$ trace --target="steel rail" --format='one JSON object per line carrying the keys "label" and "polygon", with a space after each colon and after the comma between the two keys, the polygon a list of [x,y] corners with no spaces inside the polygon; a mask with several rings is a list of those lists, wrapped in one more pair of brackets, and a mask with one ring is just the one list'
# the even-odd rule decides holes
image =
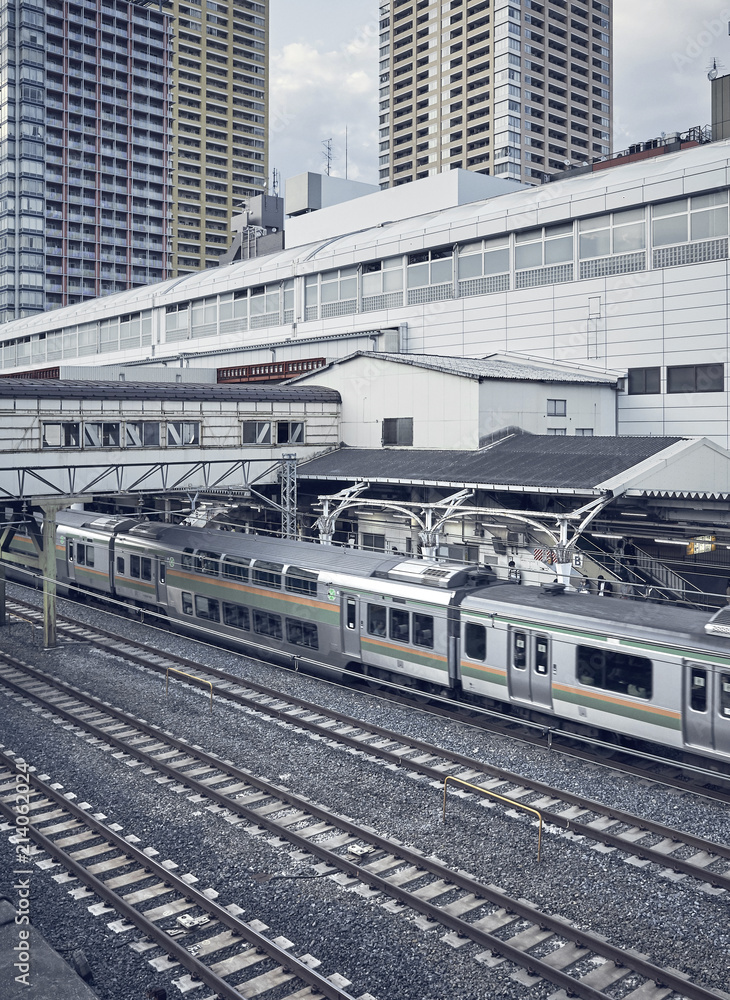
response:
{"label": "steel rail", "polygon": [[[37,776],[29,772],[23,775],[27,782],[58,804],[133,861],[170,886],[172,890],[194,903],[248,942],[331,1000],[353,1000],[352,995],[340,989],[270,940],[256,931],[144,853]],[[35,827],[31,818],[27,826],[30,835],[40,847],[89,886],[95,894],[109,903],[167,952],[171,954],[196,977],[228,1000],[240,1000],[242,994],[192,956],[188,951],[111,889]],[[10,822],[15,822],[17,815],[9,806],[0,801],[0,810]],[[10,770],[18,767],[15,759],[0,750],[0,759]]]}
{"label": "steel rail", "polygon": [[[52,682],[67,689],[70,697],[76,698],[137,728],[156,739],[160,739],[216,769],[224,771],[271,796],[327,822],[421,869],[567,939],[637,973],[658,984],[674,990],[691,1000],[727,1000],[721,994],[690,983],[681,974],[655,966],[644,957],[609,944],[602,937],[578,930],[562,918],[541,912],[531,904],[512,899],[495,886],[488,886],[459,871],[454,871],[414,849],[359,826],[350,819],[325,809],[279,785],[265,781],[158,728],[112,707],[64,683]],[[436,905],[418,898],[402,888],[294,832],[243,804],[186,775],[177,768],[133,746],[51,703],[46,703],[54,711],[76,725],[95,732],[104,741],[147,763],[155,769],[187,785],[197,793],[240,815],[254,824],[287,839],[301,850],[419,911],[431,919],[499,954],[584,1000],[607,1000],[606,995],[553,968],[459,918],[446,913]],[[2,678],[2,683],[9,683],[22,695],[43,702],[42,697]],[[42,683],[48,683],[42,672],[30,667]]]}

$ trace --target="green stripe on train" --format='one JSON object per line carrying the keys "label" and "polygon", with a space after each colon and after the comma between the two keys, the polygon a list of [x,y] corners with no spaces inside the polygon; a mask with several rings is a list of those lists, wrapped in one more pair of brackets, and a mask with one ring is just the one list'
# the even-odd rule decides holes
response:
{"label": "green stripe on train", "polygon": [[594,698],[587,694],[578,694],[553,688],[553,696],[554,700],[576,705],[638,721],[648,725],[674,730],[681,731],[681,719],[677,717],[670,717],[645,710],[641,706],[628,703],[607,702],[599,698]]}

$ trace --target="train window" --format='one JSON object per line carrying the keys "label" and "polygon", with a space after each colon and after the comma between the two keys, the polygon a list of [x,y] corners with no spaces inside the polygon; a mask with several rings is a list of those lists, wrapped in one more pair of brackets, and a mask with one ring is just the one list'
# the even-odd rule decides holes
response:
{"label": "train window", "polygon": [[253,573],[253,582],[274,589],[281,589],[281,585],[283,565],[262,560],[256,560],[254,564]]}
{"label": "train window", "polygon": [[287,641],[292,644],[303,646],[314,649],[318,649],[318,639],[317,626],[309,623],[294,619],[286,618],[286,629]]}
{"label": "train window", "polygon": [[730,674],[720,674],[720,714],[726,718],[730,718]]}
{"label": "train window", "polygon": [[223,602],[223,609],[224,623],[228,626],[248,631],[250,628],[250,621],[249,610],[247,607],[232,603],[227,602]]}
{"label": "train window", "polygon": [[526,669],[527,653],[527,640],[525,632],[515,632],[513,636],[513,667],[516,669]]}
{"label": "train window", "polygon": [[181,561],[181,567],[183,570],[192,571],[194,567],[193,564],[193,548],[186,548],[182,550]]}
{"label": "train window", "polygon": [[652,697],[652,663],[649,659],[611,650],[602,650],[578,645],[576,653],[576,677],[582,685],[599,687],[603,689],[646,699]]}
{"label": "train window", "polygon": [[317,574],[313,572],[296,567],[290,567],[287,571],[285,579],[285,589],[290,592],[315,596],[317,591]]}
{"label": "train window", "polygon": [[195,608],[196,616],[200,618],[216,622],[220,622],[220,609],[218,600],[208,598],[200,595],[195,595]]}
{"label": "train window", "polygon": [[94,550],[92,545],[87,545],[78,541],[76,544],[76,561],[78,565],[92,567],[94,566]]}
{"label": "train window", "polygon": [[474,623],[467,622],[465,626],[465,647],[467,657],[474,660],[484,661],[486,656],[486,631],[485,627]]}
{"label": "train window", "polygon": [[141,557],[135,555],[130,555],[130,576],[135,579],[141,579],[145,581],[151,581],[152,577],[151,566],[151,558]]}
{"label": "train window", "polygon": [[390,609],[390,638],[403,643],[409,642],[410,632],[410,617],[409,612],[398,609]]}
{"label": "train window", "polygon": [[348,629],[353,630],[356,628],[357,622],[357,607],[355,598],[348,597],[346,603],[346,625]]}
{"label": "train window", "polygon": [[386,609],[380,606],[368,604],[368,634],[381,637],[386,637]]}
{"label": "train window", "polygon": [[693,711],[700,712],[707,712],[707,671],[700,668],[692,668],[691,675],[690,706]]}
{"label": "train window", "polygon": [[192,595],[187,592],[181,592],[181,605],[183,614],[193,616],[193,604]]}
{"label": "train window", "polygon": [[221,556],[218,553],[204,550],[197,550],[195,557],[195,570],[205,575],[215,576],[219,576],[219,564]]}
{"label": "train window", "polygon": [[260,611],[254,610],[253,614],[254,624],[254,632],[280,640],[282,639],[282,624],[280,616]]}
{"label": "train window", "polygon": [[545,675],[549,672],[549,648],[548,639],[542,635],[535,638],[535,655],[534,668],[536,673]]}
{"label": "train window", "polygon": [[125,562],[123,556],[117,556],[116,563],[116,570],[118,574],[125,574]]}
{"label": "train window", "polygon": [[166,568],[164,562],[159,562],[159,582],[163,584],[166,582]]}
{"label": "train window", "polygon": [[413,614],[413,644],[426,648],[433,648],[434,644],[434,621],[433,617],[417,613]]}
{"label": "train window", "polygon": [[250,560],[243,558],[230,557],[226,556],[223,560],[222,565],[222,575],[226,578],[244,581],[248,581]]}

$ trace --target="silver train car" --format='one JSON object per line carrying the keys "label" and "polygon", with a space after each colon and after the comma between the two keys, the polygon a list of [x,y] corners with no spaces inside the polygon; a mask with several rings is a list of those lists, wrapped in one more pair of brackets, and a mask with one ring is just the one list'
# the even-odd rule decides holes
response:
{"label": "silver train car", "polygon": [[[65,511],[57,516],[56,552],[59,593],[91,591],[164,614],[185,631],[288,663],[299,657],[327,672],[348,669],[501,705],[508,711],[546,723],[593,729],[730,761],[730,608],[710,616],[693,610],[567,593],[549,594],[539,588],[494,584],[494,576],[482,567],[445,564],[245,534]],[[31,540],[16,536],[12,549],[22,551]]]}

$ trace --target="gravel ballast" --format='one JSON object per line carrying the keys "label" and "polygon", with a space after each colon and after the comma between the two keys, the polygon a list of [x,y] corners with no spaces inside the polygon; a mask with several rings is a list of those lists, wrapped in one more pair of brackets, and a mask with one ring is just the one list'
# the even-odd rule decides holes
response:
{"label": "gravel ballast", "polygon": [[[171,680],[169,697],[164,699],[164,679],[98,651],[74,644],[44,653],[38,631],[23,623],[0,630],[0,647],[204,747],[373,827],[499,886],[620,945],[646,953],[653,962],[675,966],[709,987],[725,988],[730,946],[725,895],[707,895],[693,878],[671,881],[654,864],[642,869],[626,863],[624,854],[595,851],[590,842],[553,830],[544,838],[543,863],[536,863],[536,830],[525,818],[451,795],[445,825],[441,822],[439,790],[380,763],[218,700],[210,717],[205,695]],[[367,901],[343,891],[332,880],[256,882],[253,875],[297,870],[286,851],[236,829],[204,808],[191,804],[47,720],[3,698],[2,741],[102,811],[220,892],[222,901],[244,905],[247,919],[258,917],[295,942],[297,954],[307,950],[343,975],[381,1000],[424,1000],[525,997],[525,987],[509,978],[515,968],[508,963],[490,970],[474,962],[475,944],[454,950],[440,940],[443,930],[420,931],[409,917],[383,911],[381,899]],[[167,650],[392,729],[721,842],[727,842],[729,808],[565,757],[310,678],[127,621],[120,626],[129,637],[159,643]],[[114,941],[101,918],[92,918],[79,902],[72,905],[92,923],[95,954],[128,955],[145,968],[145,961]],[[53,942],[54,907],[60,886],[37,876],[39,925]],[[73,606],[72,614],[114,630],[115,622],[94,609]],[[111,973],[104,997],[125,997]],[[556,987],[539,985],[529,991],[538,1000],[551,995]]]}

